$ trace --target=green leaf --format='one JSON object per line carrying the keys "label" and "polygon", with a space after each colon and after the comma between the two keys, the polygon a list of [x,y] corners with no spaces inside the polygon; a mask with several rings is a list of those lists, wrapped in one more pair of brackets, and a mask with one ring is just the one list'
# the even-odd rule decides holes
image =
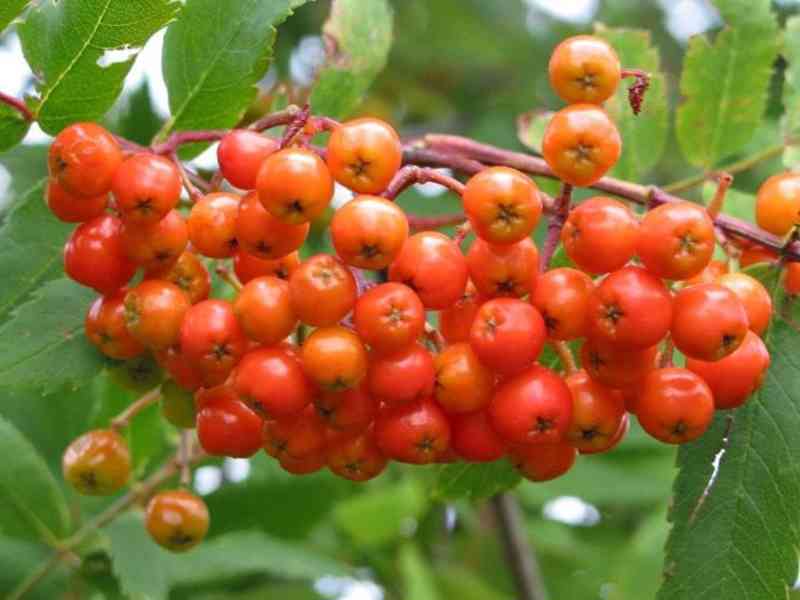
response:
{"label": "green leaf", "polygon": [[[55,134],[74,121],[98,121],[112,105],[122,90],[124,80],[138,51],[148,38],[172,19],[180,9],[181,3],[171,0],[42,0],[18,28],[25,56],[40,80],[38,88],[39,99],[34,108],[39,124],[46,133]],[[106,52],[112,50],[131,50],[124,60],[110,64]]]}
{"label": "green leaf", "polygon": [[6,151],[20,142],[25,136],[30,126],[30,122],[25,119],[20,112],[5,104],[0,104],[0,152]]}
{"label": "green leaf", "polygon": [[22,201],[26,193],[47,176],[47,155],[49,144],[24,144],[17,146],[11,150],[0,154],[0,165],[12,175],[9,188],[4,197],[0,197],[0,222],[2,222],[6,212],[17,203]]}
{"label": "green leaf", "polygon": [[29,0],[4,0],[3,5],[0,5],[0,33],[20,14],[29,2]]}
{"label": "green leaf", "polygon": [[521,477],[508,461],[504,459],[490,463],[453,463],[439,467],[432,493],[433,497],[439,500],[450,500],[466,497],[474,499],[484,499],[515,486],[520,482]]}
{"label": "green leaf", "polygon": [[677,136],[686,158],[693,164],[708,169],[719,164],[720,160],[740,150],[751,138],[761,122],[764,113],[772,67],[780,46],[780,34],[775,17],[770,10],[770,0],[714,0],[726,25],[711,43],[705,35],[691,38],[685,58],[680,90],[686,99],[677,112]]}
{"label": "green leaf", "polygon": [[635,116],[629,104],[627,88],[631,80],[624,80],[619,86],[615,94],[605,103],[605,108],[617,125],[622,138],[622,155],[612,171],[615,176],[626,179],[638,180],[656,166],[664,153],[669,127],[669,111],[667,103],[665,79],[661,71],[658,50],[651,46],[650,31],[614,28],[597,25],[594,32],[613,46],[624,66],[644,70],[651,75],[650,86],[646,93],[640,114]]}
{"label": "green leaf", "polygon": [[126,597],[144,600],[166,600],[169,590],[168,563],[172,556],[156,544],[149,536],[140,513],[127,513],[113,521],[105,530],[110,540],[110,550],[113,572],[119,580],[121,588]]}
{"label": "green leaf", "polygon": [[30,301],[20,306],[0,329],[0,387],[23,387],[40,389],[44,395],[55,391],[68,384],[76,384],[93,377],[98,373],[104,362],[99,352],[94,349],[83,334],[85,313],[94,296],[92,292],[65,279],[59,279],[47,283],[36,291]]}
{"label": "green leaf", "polygon": [[328,53],[325,64],[318,74],[318,79],[311,96],[311,105],[314,112],[336,118],[346,118],[358,105],[376,76],[385,66],[392,40],[392,10],[387,0],[333,0],[330,15],[323,29]]}
{"label": "green leaf", "polygon": [[[797,542],[800,537],[800,474],[796,462],[800,447],[800,389],[796,384],[800,377],[800,335],[778,317],[767,335],[772,362],[761,390],[743,407],[728,415],[719,414],[709,431],[699,440],[680,449],[678,463],[680,470],[674,486],[675,500],[670,516],[673,525],[668,542],[665,566],[666,579],[658,596],[660,600],[691,598],[695,600],[784,598],[797,577]],[[712,462],[723,448],[716,476],[712,481]]]}
{"label": "green leaf", "polygon": [[[5,598],[9,597],[11,592],[38,567],[51,556],[53,550],[40,544],[7,537],[0,537],[0,554],[3,558],[3,567],[0,571],[0,596]],[[68,585],[65,569],[56,568],[24,596],[25,600],[52,600],[63,596],[64,592]]]}
{"label": "green leaf", "polygon": [[121,100],[108,115],[106,123],[107,128],[113,131],[122,137],[145,146],[149,144],[162,125],[162,121],[156,113],[152,102],[148,84],[144,82],[128,95],[123,96]]}
{"label": "green leaf", "polygon": [[553,111],[541,110],[534,110],[522,114],[517,117],[517,136],[519,141],[526,147],[541,155],[542,149],[542,142],[546,128],[555,113]]}
{"label": "green leaf", "polygon": [[50,213],[44,200],[44,182],[39,182],[13,208],[0,229],[0,237],[3,241],[4,250],[0,255],[0,270],[3,274],[4,284],[0,288],[0,324],[6,320],[15,306],[26,299],[31,293],[44,283],[61,276],[63,272],[62,251],[64,241],[73,225],[60,222]]}
{"label": "green leaf", "polygon": [[788,19],[786,23],[785,42],[783,55],[787,63],[785,73],[785,80],[783,100],[785,110],[784,125],[784,137],[789,140],[795,140],[787,146],[783,155],[784,165],[788,168],[797,168],[800,163],[800,147],[796,141],[800,131],[800,16],[795,16]]}
{"label": "green leaf", "polygon": [[171,555],[167,563],[170,583],[174,585],[195,586],[206,584],[218,584],[223,580],[260,575],[269,575],[283,579],[300,580],[314,580],[323,576],[345,576],[351,571],[339,562],[300,545],[276,539],[259,532],[242,531],[210,539],[189,553],[181,555]]}
{"label": "green leaf", "polygon": [[406,543],[399,550],[399,568],[405,593],[403,597],[415,600],[440,600],[440,596],[437,591],[435,578],[429,562],[422,554],[418,546],[412,543]]}
{"label": "green leaf", "polygon": [[418,519],[428,506],[426,496],[418,479],[407,478],[400,482],[387,485],[377,486],[338,503],[333,512],[333,518],[337,525],[352,538],[358,547],[374,547],[393,542],[405,535],[404,528],[409,520]]}
{"label": "green leaf", "polygon": [[69,515],[65,499],[61,491],[42,458],[31,443],[7,420],[0,416],[0,455],[6,458],[0,462],[0,533],[5,536],[50,542],[66,535],[69,529]]}
{"label": "green leaf", "polygon": [[164,77],[167,85],[172,116],[162,129],[160,138],[175,130],[185,130],[232,127],[239,121],[256,96],[256,83],[263,77],[272,61],[277,26],[308,0],[236,0],[225,2],[214,0],[188,0],[180,16],[169,26],[165,39],[163,62]]}
{"label": "green leaf", "polygon": [[511,596],[503,593],[493,587],[474,570],[461,565],[453,564],[437,565],[435,574],[437,582],[442,591],[443,598],[457,598],[461,600],[511,600]]}

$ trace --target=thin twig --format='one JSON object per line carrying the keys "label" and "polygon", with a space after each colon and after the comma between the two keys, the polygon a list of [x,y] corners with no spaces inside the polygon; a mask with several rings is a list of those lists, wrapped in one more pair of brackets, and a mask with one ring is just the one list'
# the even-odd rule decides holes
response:
{"label": "thin twig", "polygon": [[162,143],[151,146],[151,152],[160,155],[171,155],[177,150],[179,146],[190,143],[218,141],[227,133],[227,130],[202,130],[198,131],[188,131],[173,133]]}
{"label": "thin twig", "polygon": [[5,104],[16,110],[23,118],[26,122],[31,122],[35,120],[35,116],[23,101],[7,94],[0,92],[0,103]]}
{"label": "thin twig", "polygon": [[436,230],[448,226],[457,225],[463,223],[466,218],[464,213],[456,213],[431,216],[429,217],[411,214],[407,215],[410,229],[415,232],[426,230]]}
{"label": "thin twig", "polygon": [[553,213],[549,218],[546,235],[540,260],[540,271],[546,271],[554,254],[560,239],[561,232],[568,216],[570,209],[573,186],[562,182],[561,191],[556,201],[555,209]]}
{"label": "thin twig", "polygon": [[512,572],[517,590],[519,600],[546,600],[547,596],[537,561],[534,552],[527,539],[527,530],[521,509],[515,496],[511,493],[506,492],[494,496],[491,500],[491,506],[496,520],[504,550]]}
{"label": "thin twig", "polygon": [[118,431],[127,427],[132,419],[142,411],[159,400],[161,396],[161,388],[158,386],[144,394],[132,403],[110,421],[110,425],[111,429]]}
{"label": "thin twig", "polygon": [[280,111],[273,113],[267,115],[250,124],[248,129],[256,131],[262,131],[279,126],[287,125],[293,121],[302,109],[298,106],[293,104]]}
{"label": "thin twig", "polygon": [[407,188],[414,184],[431,182],[436,183],[446,188],[460,196],[463,194],[464,184],[453,178],[435,169],[412,165],[408,165],[401,168],[395,175],[382,195],[385,198],[393,200]]}
{"label": "thin twig", "polygon": [[307,102],[295,115],[289,123],[280,142],[280,148],[284,148],[290,145],[303,130],[307,122],[311,115],[310,106]]}
{"label": "thin twig", "polygon": [[558,356],[560,362],[566,374],[570,375],[574,373],[578,370],[574,356],[568,344],[563,341],[555,340],[549,342]]}
{"label": "thin twig", "polygon": [[[32,572],[12,591],[6,600],[20,600],[38,583],[48,575],[52,570],[93,532],[102,528],[128,509],[142,498],[149,496],[153,491],[170,478],[179,472],[180,466],[179,458],[176,454],[143,482],[110,505],[107,509],[89,521],[74,534],[62,542],[58,550]],[[189,464],[195,464],[207,456],[202,450],[198,449],[189,458]]]}
{"label": "thin twig", "polygon": [[180,483],[182,486],[189,487],[191,483],[191,466],[190,461],[193,437],[192,431],[188,429],[183,429],[180,434],[179,447],[178,453],[180,470]]}
{"label": "thin twig", "polygon": [[710,217],[714,219],[719,215],[722,209],[727,192],[733,181],[733,176],[727,172],[723,171],[716,174],[715,178],[717,181],[717,188],[714,196],[707,206],[707,211]]}
{"label": "thin twig", "polygon": [[243,285],[236,276],[231,270],[221,265],[218,265],[215,270],[217,275],[224,281],[230,285],[238,294],[243,289]]}
{"label": "thin twig", "polygon": [[185,167],[175,152],[170,154],[170,158],[176,166],[180,175],[183,185],[192,203],[196,202],[204,195],[199,191],[190,178],[188,173]]}

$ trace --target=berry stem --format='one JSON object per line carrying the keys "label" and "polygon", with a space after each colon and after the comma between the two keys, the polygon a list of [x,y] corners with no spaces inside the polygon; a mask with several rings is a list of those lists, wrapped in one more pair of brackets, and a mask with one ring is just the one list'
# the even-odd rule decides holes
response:
{"label": "berry stem", "polygon": [[310,106],[307,102],[298,112],[296,112],[293,118],[288,124],[280,143],[280,148],[284,148],[290,145],[303,130],[311,115]]}
{"label": "berry stem", "polygon": [[722,171],[716,174],[715,178],[717,181],[717,188],[714,196],[707,206],[707,211],[710,217],[714,220],[719,215],[722,209],[727,192],[733,181],[733,177],[730,173]]}
{"label": "berry stem", "polygon": [[556,353],[563,368],[566,374],[570,375],[578,371],[574,356],[568,344],[563,341],[551,341],[550,343]]}
{"label": "berry stem", "polygon": [[221,265],[218,265],[215,270],[216,274],[224,281],[230,285],[237,293],[242,291],[243,286],[234,273],[227,268]]}
{"label": "berry stem", "polygon": [[23,101],[7,94],[0,92],[0,103],[5,104],[16,110],[22,116],[25,121],[30,122],[34,121],[35,117],[34,115]]}
{"label": "berry stem", "polygon": [[[181,462],[176,454],[145,480],[114,502],[104,511],[89,521],[70,537],[64,540],[55,552],[28,575],[8,596],[6,600],[20,600],[54,569],[66,557],[89,536],[94,532],[104,527],[135,504],[141,499],[145,498],[165,482],[179,472]],[[188,458],[189,464],[195,464],[205,459],[206,455],[201,449],[196,449]]]}
{"label": "berry stem", "polygon": [[472,231],[472,227],[470,221],[464,221],[457,227],[453,240],[456,244],[460,246],[468,234]]}
{"label": "berry stem", "polygon": [[190,143],[216,141],[222,138],[228,130],[202,130],[200,131],[189,131],[174,133],[169,136],[163,143],[153,145],[150,149],[154,154],[163,155],[171,155],[175,153],[179,146]]}
{"label": "berry stem", "polygon": [[561,191],[556,200],[555,207],[549,219],[546,236],[540,260],[540,271],[546,271],[558,245],[560,239],[561,231],[568,216],[570,209],[573,186],[562,182]]}
{"label": "berry stem", "polygon": [[628,89],[628,93],[629,103],[634,114],[637,115],[640,113],[645,94],[650,85],[650,74],[645,71],[638,69],[623,69],[621,73],[622,78],[635,78],[634,82]]}
{"label": "berry stem", "polygon": [[[415,142],[405,149],[405,162],[416,162],[418,158],[428,164],[459,170],[458,164],[463,164],[462,159],[468,159],[469,172],[474,172],[475,163],[487,165],[502,165],[511,167],[535,176],[558,179],[542,158],[502,149],[459,136],[440,134],[428,134],[422,142]],[[687,201],[658,188],[625,181],[610,177],[604,177],[589,187],[644,205]],[[781,253],[784,248],[783,240],[744,221],[720,213],[715,220],[716,224],[729,234],[734,234]],[[794,260],[800,260],[800,242],[793,242],[785,251],[788,257]],[[419,153],[419,143],[427,144],[435,153]],[[731,173],[738,170],[728,167],[725,171]],[[545,209],[549,211],[548,205],[545,201]]]}
{"label": "berry stem", "polygon": [[427,217],[413,214],[407,214],[410,229],[415,232],[426,230],[434,230],[453,225],[457,225],[464,222],[466,218],[464,214],[460,213],[454,213]]}
{"label": "berry stem", "polygon": [[178,454],[180,469],[180,484],[188,488],[191,483],[191,467],[190,460],[193,442],[191,429],[183,429],[180,434]]}
{"label": "berry stem", "polygon": [[197,202],[203,195],[193,183],[189,176],[184,164],[181,162],[176,153],[170,153],[170,158],[176,166],[180,175],[184,187],[192,203]]}
{"label": "berry stem", "polygon": [[287,125],[293,121],[302,109],[296,105],[292,104],[280,111],[266,115],[249,125],[248,129],[256,131],[263,131],[278,126]]}
{"label": "berry stem", "polygon": [[664,347],[658,357],[658,364],[659,368],[664,368],[671,367],[673,363],[674,343],[671,335],[668,334],[664,341]]}
{"label": "berry stem", "polygon": [[161,396],[161,388],[158,386],[143,395],[133,402],[119,414],[111,420],[110,425],[111,429],[119,432],[130,424],[131,420],[142,411],[159,400]]}
{"label": "berry stem", "polygon": [[425,183],[432,182],[440,185],[461,196],[464,189],[464,184],[453,178],[435,169],[413,165],[407,165],[400,169],[393,178],[382,195],[386,199],[393,200],[407,188],[416,183]]}
{"label": "berry stem", "polygon": [[509,492],[504,492],[494,496],[490,502],[507,559],[511,568],[518,594],[519,600],[545,600],[547,596],[536,556],[528,541],[524,518],[516,496]]}

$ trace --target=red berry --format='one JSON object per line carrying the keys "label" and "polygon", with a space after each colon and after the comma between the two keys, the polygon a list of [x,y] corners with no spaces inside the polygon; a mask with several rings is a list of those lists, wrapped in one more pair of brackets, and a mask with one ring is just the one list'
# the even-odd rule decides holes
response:
{"label": "red berry", "polygon": [[593,379],[607,386],[615,388],[627,388],[634,385],[655,368],[658,346],[656,345],[644,349],[624,350],[605,344],[599,344],[587,339],[583,344],[581,350],[581,362],[583,367]]}
{"label": "red berry", "polygon": [[330,225],[330,231],[332,242],[337,253],[345,263],[363,269],[376,270],[386,268],[398,255],[408,237],[409,226],[405,213],[394,203],[380,197],[363,195],[356,197],[336,211]]}
{"label": "red berry", "polygon": [[98,348],[105,355],[115,359],[122,360],[130,359],[143,353],[145,348],[130,333],[126,325],[124,299],[125,289],[114,293],[97,298],[92,304],[86,316],[85,323],[85,333],[90,342]]}
{"label": "red berry", "polygon": [[772,299],[765,287],[757,280],[743,273],[732,273],[722,275],[715,282],[730,289],[741,301],[747,314],[750,329],[758,335],[763,335],[769,324],[772,313]]}
{"label": "red berry", "polygon": [[518,445],[511,448],[508,454],[513,465],[526,479],[536,482],[548,481],[561,476],[570,470],[574,464],[577,454],[577,450],[568,444],[559,442],[550,444]]}
{"label": "red berry", "polygon": [[447,418],[439,406],[432,399],[423,399],[384,410],[379,415],[375,425],[375,434],[378,446],[384,455],[397,461],[415,464],[427,464],[435,461],[448,449],[450,441],[450,428]]}
{"label": "red berry", "polygon": [[245,129],[233,129],[221,138],[217,151],[217,155],[220,171],[227,181],[237,188],[249,190],[255,189],[259,169],[264,160],[279,149],[279,145],[277,141],[253,131]]}
{"label": "red berry", "polygon": [[432,356],[423,346],[415,343],[392,353],[375,356],[371,356],[367,379],[370,392],[373,396],[389,405],[403,404],[413,400],[428,397],[432,394],[435,380],[435,370]]}
{"label": "red berry", "polygon": [[150,271],[168,270],[179,258],[186,248],[188,243],[188,228],[182,216],[176,210],[172,210],[162,219],[156,223],[144,225],[138,225],[127,222],[123,223],[121,235],[123,249],[127,257],[132,261]]}
{"label": "red berry", "polygon": [[468,283],[464,295],[451,306],[439,312],[438,317],[439,330],[448,343],[453,343],[469,341],[471,327],[480,306],[483,302],[472,283]]}
{"label": "red berry", "polygon": [[400,350],[414,343],[423,332],[425,321],[425,309],[417,294],[408,287],[402,284],[390,282],[373,287],[364,293],[356,302],[353,321],[357,332],[362,341],[369,345],[374,353],[387,353]]}
{"label": "red berry", "polygon": [[185,552],[199,544],[206,536],[209,526],[209,513],[205,502],[200,498],[184,490],[161,491],[152,497],[147,505],[145,517],[145,525],[148,532],[155,542],[172,552]]}
{"label": "red berry", "polygon": [[618,432],[625,414],[625,405],[621,394],[596,382],[584,371],[579,371],[568,376],[565,381],[571,392],[573,405],[572,420],[567,433],[567,441],[581,452],[586,451],[592,452],[608,448],[613,441]]}
{"label": "red berry", "polygon": [[259,198],[265,209],[277,219],[290,224],[302,224],[313,220],[320,216],[327,207],[333,195],[333,179],[326,165],[314,152],[302,148],[290,147],[270,155],[262,164],[258,174],[256,186]]}
{"label": "red berry", "polygon": [[481,363],[468,343],[459,343],[448,347],[436,356],[434,360],[436,382],[434,394],[437,401],[448,414],[455,414],[471,412],[484,408],[491,398],[494,390],[495,377],[493,373]]}
{"label": "red berry", "polygon": [[594,289],[594,284],[590,277],[581,271],[569,268],[559,268],[543,273],[538,279],[530,301],[541,313],[550,339],[559,340],[571,340],[584,337],[588,329],[589,300]]}
{"label": "red berry", "polygon": [[497,460],[504,456],[506,449],[506,444],[495,432],[492,428],[485,409],[469,413],[450,416],[451,438],[451,446],[457,455],[466,461],[477,462],[489,462]]}
{"label": "red berry", "polygon": [[145,275],[146,279],[159,279],[173,283],[186,293],[191,303],[195,304],[208,298],[211,285],[210,276],[206,268],[197,255],[189,251],[184,251],[173,264],[160,269],[148,270]]}
{"label": "red berry", "polygon": [[131,458],[128,446],[123,437],[116,430],[91,430],[71,442],[64,452],[62,460],[62,470],[64,479],[80,493],[86,495],[110,495],[121,489],[129,479],[131,467]]}
{"label": "red berry", "polygon": [[202,401],[198,401],[197,433],[200,444],[207,453],[213,455],[246,458],[256,453],[262,447],[262,420],[260,416],[240,400],[228,386],[220,386],[207,391],[203,396]]}
{"label": "red berry", "polygon": [[320,253],[304,261],[291,275],[289,281],[292,308],[299,319],[306,324],[318,327],[330,326],[336,324],[352,310],[357,298],[357,287],[355,279],[351,271],[335,257]]}
{"label": "red berry", "polygon": [[201,372],[207,385],[217,385],[225,381],[233,368],[245,352],[247,345],[247,340],[240,327],[230,303],[222,300],[205,300],[191,307],[186,313],[181,327],[180,342],[181,351],[190,363]]}
{"label": "red berry", "polygon": [[317,415],[313,406],[309,405],[300,414],[273,420],[269,420],[264,423],[264,448],[266,453],[280,460],[286,458],[301,459],[319,455],[324,449],[326,441],[326,431],[324,423]]}
{"label": "red berry", "polygon": [[534,289],[539,269],[539,255],[535,244],[528,238],[513,244],[494,246],[478,238],[473,243],[466,257],[470,278],[481,295],[487,297],[505,296],[522,297],[529,294]]}
{"label": "red berry", "polygon": [[58,133],[49,150],[48,164],[50,175],[69,193],[82,196],[95,197],[110,192],[112,179],[122,160],[122,152],[114,136],[102,127],[94,123],[75,123]]}
{"label": "red berry", "polygon": [[328,467],[332,472],[341,477],[355,481],[364,481],[375,478],[382,473],[387,464],[387,460],[379,449],[372,432],[366,432],[355,437],[346,438],[335,443],[328,449]]}
{"label": "red berry", "polygon": [[112,183],[112,189],[118,210],[127,222],[142,224],[156,223],[177,206],[182,188],[182,183],[178,169],[173,162],[163,157],[143,152],[127,158],[115,172]]}
{"label": "red berry", "polygon": [[133,276],[137,267],[125,256],[122,243],[120,220],[110,215],[103,215],[80,225],[75,229],[64,247],[64,270],[70,278],[84,286],[93,288],[101,294],[112,293],[125,285]]}
{"label": "red berry", "polygon": [[388,123],[374,118],[359,118],[344,123],[334,129],[328,141],[326,161],[331,173],[338,182],[358,193],[375,194],[384,190],[400,167],[402,160],[402,145],[396,132]]}
{"label": "red berry", "polygon": [[233,194],[221,192],[208,194],[196,202],[192,208],[188,221],[188,228],[189,238],[195,250],[201,254],[213,258],[225,258],[232,257],[238,249],[237,230],[237,220],[239,212],[240,198]]}
{"label": "red berry", "polygon": [[322,391],[314,400],[315,406],[318,414],[332,430],[350,433],[359,433],[365,431],[373,421],[377,410],[377,403],[369,394],[366,385],[363,383],[357,387],[339,392]]}
{"label": "red berry", "polygon": [[308,376],[323,389],[330,391],[340,391],[355,387],[365,377],[367,370],[367,353],[361,341],[355,333],[343,327],[333,326],[315,330],[306,340],[301,350],[303,368]]}
{"label": "red berry", "polygon": [[519,444],[552,444],[563,440],[571,423],[572,415],[572,397],[569,389],[564,381],[552,371],[538,365],[534,365],[520,374],[508,379],[498,387],[488,407],[489,418],[493,428],[501,437],[510,443]]}
{"label": "red berry", "polygon": [[774,234],[780,236],[787,234],[794,226],[800,224],[800,176],[796,173],[789,172],[771,176],[759,188],[756,201],[756,221],[761,228]]}
{"label": "red berry", "polygon": [[300,264],[300,259],[298,253],[294,252],[288,255],[278,259],[263,259],[243,251],[240,249],[234,257],[234,272],[241,283],[245,284],[257,277],[266,276],[273,276],[288,281],[291,275]]}
{"label": "red berry", "polygon": [[243,287],[233,305],[233,309],[245,334],[251,339],[261,344],[269,346],[276,344],[289,336],[296,327],[298,322],[295,314],[291,307],[289,285],[286,281],[273,277],[259,277],[251,281]]}
{"label": "red berry", "polygon": [[601,104],[614,94],[619,84],[621,77],[620,61],[616,53],[609,43],[598,37],[586,35],[581,35],[568,38],[560,42],[551,55],[548,68],[551,86],[562,99],[571,104],[582,102],[596,104]]}
{"label": "red berry", "polygon": [[181,289],[168,282],[156,280],[145,280],[127,292],[124,300],[126,325],[132,336],[145,346],[152,349],[163,349],[174,345],[179,342],[180,331],[184,316],[191,306],[187,297]]}
{"label": "red berry", "polygon": [[246,252],[262,259],[277,259],[285,256],[295,251],[302,246],[309,232],[310,224],[306,223],[297,225],[284,223],[274,217],[264,209],[255,192],[251,192],[242,199],[238,211],[235,228],[235,235],[241,248]]}
{"label": "red berry", "polygon": [[104,214],[108,203],[108,194],[104,193],[93,196],[85,196],[69,193],[56,179],[49,179],[46,194],[48,207],[59,220],[67,222],[85,222]]}

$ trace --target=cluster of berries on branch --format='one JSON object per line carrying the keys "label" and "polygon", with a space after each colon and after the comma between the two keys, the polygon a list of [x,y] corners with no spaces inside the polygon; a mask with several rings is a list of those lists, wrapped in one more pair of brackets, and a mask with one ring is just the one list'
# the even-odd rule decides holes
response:
{"label": "cluster of berries on branch", "polygon": [[[715,260],[715,209],[687,202],[663,204],[639,217],[622,199],[595,196],[572,208],[571,186],[591,186],[615,164],[621,154],[621,135],[601,104],[614,93],[624,72],[612,47],[598,38],[579,36],[557,46],[549,66],[552,85],[570,105],[555,114],[544,135],[543,156],[564,187],[555,205],[542,256],[531,237],[543,213],[543,195],[529,175],[501,165],[482,169],[465,183],[403,164],[403,145],[391,125],[368,117],[340,123],[304,114],[279,141],[251,129],[236,129],[222,136],[217,153],[224,187],[201,194],[174,153],[124,150],[118,139],[96,124],[77,123],[61,131],[50,148],[48,204],[59,220],[79,223],[64,247],[65,272],[99,294],[86,315],[86,337],[108,358],[139,365],[133,370],[160,387],[146,399],[161,399],[165,418],[181,429],[193,429],[205,454],[247,458],[263,450],[291,474],[308,474],[324,468],[352,481],[372,480],[392,461],[416,464],[453,461],[488,462],[507,457],[528,480],[545,481],[567,473],[579,454],[607,453],[624,439],[632,414],[652,437],[675,445],[702,436],[716,411],[740,407],[759,386],[771,360],[762,339],[773,309],[770,296],[760,282]],[[87,433],[70,445],[63,458],[65,478],[81,493],[112,494],[128,483],[131,457],[120,431],[129,418]],[[171,550],[186,550],[202,540],[208,527],[208,513],[201,498],[181,489],[156,493],[147,506],[147,528],[155,540]],[[453,238],[436,231],[411,232],[408,217],[393,199],[406,186],[428,176],[461,195],[465,220]],[[798,223],[800,176],[782,175],[769,180],[759,192],[757,222],[773,233],[785,236]],[[354,198],[335,211],[328,227],[335,254],[299,255],[313,223],[329,209],[336,182],[354,191]],[[575,267],[548,269],[552,252],[559,240]],[[218,272],[234,293],[211,299],[211,272]],[[538,363],[548,343],[559,358],[559,371]],[[324,151],[309,143],[322,130],[330,134]],[[685,367],[672,365],[673,347],[686,357]],[[797,287],[797,271],[786,282]]]}

